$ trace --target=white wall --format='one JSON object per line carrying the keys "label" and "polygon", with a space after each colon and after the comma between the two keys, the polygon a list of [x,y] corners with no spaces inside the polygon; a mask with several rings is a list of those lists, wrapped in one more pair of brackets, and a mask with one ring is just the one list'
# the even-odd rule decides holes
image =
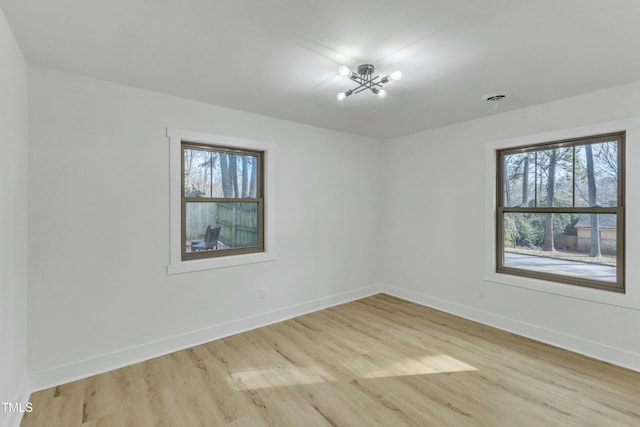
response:
{"label": "white wall", "polygon": [[[27,77],[28,67],[2,11],[0,10],[0,276],[0,402],[25,402],[28,397],[27,360],[27,290],[28,274],[27,270],[28,210],[28,81]],[[7,426],[17,424],[19,415],[6,413],[0,407],[0,426]]]}
{"label": "white wall", "polygon": [[[376,205],[378,141],[232,110],[33,66],[30,70],[30,227],[29,366],[34,390],[143,359],[299,313],[376,292],[379,275],[374,230],[378,224]],[[165,131],[170,127],[272,142],[277,145],[276,216],[278,260],[271,262],[167,276],[166,269],[169,262],[169,144]],[[259,288],[266,288],[266,300],[259,300]]]}
{"label": "white wall", "polygon": [[[636,187],[640,177],[636,163],[640,162],[640,138],[637,131],[627,137],[627,222],[626,226],[627,294],[623,295],[562,285],[529,283],[530,287],[515,286],[510,280],[495,282],[485,270],[485,256],[492,258],[491,243],[494,237],[488,228],[493,224],[492,193],[495,180],[485,161],[485,146],[501,140],[548,132],[552,135],[562,133],[567,129],[590,126],[596,130],[605,127],[602,123],[640,115],[640,82],[517,111],[505,113],[386,141],[382,149],[385,178],[383,220],[388,226],[383,252],[384,264],[383,279],[391,293],[544,341],[640,370],[640,343],[636,326],[640,324],[640,271],[636,261],[640,256],[640,193]],[[487,298],[479,298],[482,288]]]}

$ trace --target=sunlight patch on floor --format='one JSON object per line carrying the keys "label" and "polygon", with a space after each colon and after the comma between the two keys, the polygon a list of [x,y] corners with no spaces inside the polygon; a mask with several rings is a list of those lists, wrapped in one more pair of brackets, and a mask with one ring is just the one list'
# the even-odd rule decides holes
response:
{"label": "sunlight patch on floor", "polygon": [[252,369],[240,370],[230,372],[232,384],[236,390],[259,389],[274,387],[289,386],[306,384],[323,383],[337,380],[321,368],[316,366],[300,367],[290,366],[292,367],[268,367]]}
{"label": "sunlight patch on floor", "polygon": [[354,358],[345,364],[346,366],[361,378],[378,378],[402,376],[435,374],[451,372],[474,371],[478,369],[447,355],[442,354],[440,355],[431,355],[413,359],[396,360],[392,359],[386,359],[375,356],[362,355]]}
{"label": "sunlight patch on floor", "polygon": [[[435,355],[425,356],[415,359],[394,360],[382,358],[378,355],[372,356],[364,354],[356,356],[341,363],[342,367],[353,373],[353,377],[367,379],[417,375],[470,371],[476,371],[476,368],[447,355]],[[230,384],[237,390],[260,389],[276,387],[323,383],[336,381],[335,377],[321,368],[316,366],[299,367],[292,366],[288,367],[265,367],[230,371]]]}

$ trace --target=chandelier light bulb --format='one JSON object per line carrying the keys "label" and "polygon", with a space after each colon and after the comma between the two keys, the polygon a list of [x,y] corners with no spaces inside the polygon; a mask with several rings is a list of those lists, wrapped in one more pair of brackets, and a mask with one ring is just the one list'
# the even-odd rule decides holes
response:
{"label": "chandelier light bulb", "polygon": [[389,75],[389,80],[394,81],[400,80],[402,77],[402,72],[398,70]]}
{"label": "chandelier light bulb", "polygon": [[371,88],[371,91],[379,97],[381,98],[385,98],[387,94],[386,90],[377,88],[373,87],[375,88]]}
{"label": "chandelier light bulb", "polygon": [[398,70],[386,76],[381,80],[381,83],[385,84],[390,82],[391,81],[396,81],[401,79],[402,77],[402,72]]}
{"label": "chandelier light bulb", "polygon": [[343,76],[348,77],[350,76],[351,72],[349,68],[343,65],[342,64],[339,68],[339,74]]}
{"label": "chandelier light bulb", "polygon": [[349,91],[343,92],[337,94],[337,99],[338,101],[342,101],[344,100],[353,93],[353,89],[350,89]]}

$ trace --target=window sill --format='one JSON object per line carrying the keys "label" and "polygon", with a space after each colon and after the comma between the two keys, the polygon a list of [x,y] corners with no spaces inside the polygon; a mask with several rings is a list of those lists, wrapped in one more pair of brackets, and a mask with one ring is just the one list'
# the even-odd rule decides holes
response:
{"label": "window sill", "polygon": [[569,298],[582,300],[596,303],[616,306],[638,310],[640,310],[640,298],[635,298],[623,293],[620,293],[559,283],[493,272],[485,272],[484,281],[497,284],[522,288],[538,292],[557,295]]}
{"label": "window sill", "polygon": [[272,261],[276,260],[276,254],[272,252],[263,252],[248,254],[236,255],[225,257],[202,259],[198,260],[180,261],[167,266],[167,273],[170,275],[207,270],[257,263]]}

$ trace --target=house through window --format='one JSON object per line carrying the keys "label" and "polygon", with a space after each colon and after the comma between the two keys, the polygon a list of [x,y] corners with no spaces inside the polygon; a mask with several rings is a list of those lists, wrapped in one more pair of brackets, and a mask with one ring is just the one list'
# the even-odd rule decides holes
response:
{"label": "house through window", "polygon": [[497,153],[497,272],[620,292],[624,292],[624,146],[625,133],[617,133],[500,150]]}

